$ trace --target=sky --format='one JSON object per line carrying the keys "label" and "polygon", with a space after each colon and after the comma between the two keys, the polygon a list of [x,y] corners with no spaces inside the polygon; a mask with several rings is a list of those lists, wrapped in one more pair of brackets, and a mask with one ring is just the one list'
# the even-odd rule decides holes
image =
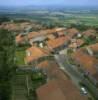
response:
{"label": "sky", "polygon": [[73,6],[98,6],[98,0],[0,0],[0,6],[24,6],[28,5],[26,6],[31,5],[60,5]]}

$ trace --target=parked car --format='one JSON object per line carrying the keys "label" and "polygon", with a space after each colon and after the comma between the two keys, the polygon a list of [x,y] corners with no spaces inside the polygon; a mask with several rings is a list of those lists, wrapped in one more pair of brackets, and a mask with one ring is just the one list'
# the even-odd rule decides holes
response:
{"label": "parked car", "polygon": [[81,92],[82,94],[87,95],[88,93],[85,87],[81,87]]}

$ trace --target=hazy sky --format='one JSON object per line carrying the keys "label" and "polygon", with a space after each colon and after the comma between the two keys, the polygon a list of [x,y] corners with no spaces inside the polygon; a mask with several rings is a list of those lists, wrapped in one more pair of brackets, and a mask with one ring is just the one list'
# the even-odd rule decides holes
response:
{"label": "hazy sky", "polygon": [[88,6],[92,5],[90,6],[95,6],[96,5],[97,7],[98,3],[98,0],[0,0],[0,5],[14,6],[17,5],[19,6],[24,5],[59,5],[57,4],[62,5],[62,4],[65,5],[70,6],[74,6],[79,5],[77,6],[81,5],[86,6],[87,5]]}

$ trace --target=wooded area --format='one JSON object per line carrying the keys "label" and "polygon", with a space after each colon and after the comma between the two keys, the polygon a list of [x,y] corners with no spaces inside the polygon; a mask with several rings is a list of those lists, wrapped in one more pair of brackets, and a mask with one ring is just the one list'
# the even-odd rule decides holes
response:
{"label": "wooded area", "polygon": [[14,34],[11,32],[7,30],[1,29],[0,30],[0,100],[10,100],[11,94],[11,81],[12,75],[13,77],[15,72],[14,57],[15,47],[15,43]]}

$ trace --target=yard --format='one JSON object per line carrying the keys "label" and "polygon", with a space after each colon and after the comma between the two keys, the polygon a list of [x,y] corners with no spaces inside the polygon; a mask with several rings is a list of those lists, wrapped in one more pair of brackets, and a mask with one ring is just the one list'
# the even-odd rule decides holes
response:
{"label": "yard", "polygon": [[28,45],[23,45],[21,46],[17,46],[16,48],[15,57],[16,65],[20,65],[19,66],[21,65],[25,65],[25,63],[24,59],[26,55],[26,52],[25,52],[27,48],[31,47]]}
{"label": "yard", "polygon": [[31,75],[32,87],[33,90],[35,90],[43,84],[47,83],[46,82],[46,77],[42,72],[38,71],[39,72],[33,72]]}
{"label": "yard", "polygon": [[16,61],[16,65],[25,65],[24,59],[25,55],[25,51],[24,50],[22,51],[16,51],[15,54]]}
{"label": "yard", "polygon": [[34,71],[26,71],[20,70],[18,69],[16,73],[15,77],[13,77],[12,82],[12,91],[13,89],[12,94],[12,99],[10,100],[36,100],[37,95],[36,94],[36,89],[40,87],[42,85],[46,83],[46,77],[42,72],[38,71],[34,72],[36,71],[32,72]]}

